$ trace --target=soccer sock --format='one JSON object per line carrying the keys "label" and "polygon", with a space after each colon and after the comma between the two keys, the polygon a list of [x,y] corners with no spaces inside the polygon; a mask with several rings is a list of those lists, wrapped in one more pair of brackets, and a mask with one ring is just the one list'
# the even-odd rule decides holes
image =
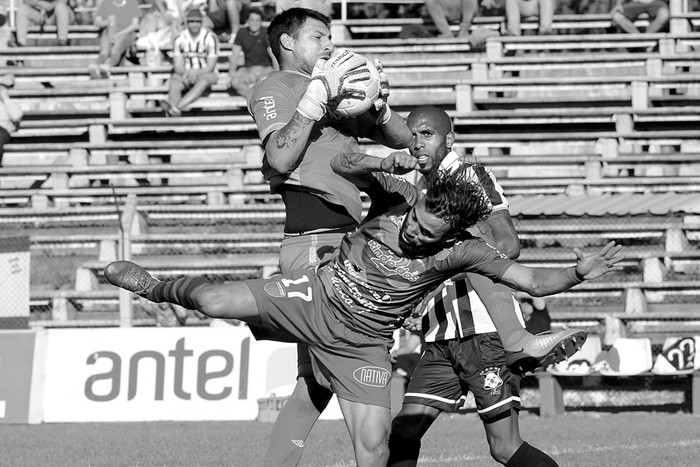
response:
{"label": "soccer sock", "polygon": [[203,284],[210,284],[209,280],[199,275],[194,277],[187,277],[175,280],[158,282],[149,293],[147,298],[157,303],[167,302],[176,304],[192,310],[198,310],[197,300],[194,296],[193,292],[196,287]]}
{"label": "soccer sock", "polygon": [[558,467],[558,465],[553,459],[543,452],[524,441],[518,449],[508,461],[505,465],[508,467]]}
{"label": "soccer sock", "polygon": [[402,437],[393,433],[390,435],[389,444],[390,454],[387,467],[415,467],[419,456],[421,445],[421,441]]}
{"label": "soccer sock", "polygon": [[265,460],[265,467],[282,466],[297,466],[303,453],[306,438],[323,410],[331,399],[332,393],[315,382],[312,377],[304,378],[308,392],[308,398],[295,397],[294,395],[288,399],[275,422],[270,437]]}
{"label": "soccer sock", "polygon": [[520,351],[523,345],[518,345],[524,339],[530,336],[518,319],[515,309],[512,294],[508,288],[502,285],[493,283],[492,281],[484,276],[473,274],[468,274],[468,278],[472,286],[481,299],[498,332],[504,347],[505,351]]}

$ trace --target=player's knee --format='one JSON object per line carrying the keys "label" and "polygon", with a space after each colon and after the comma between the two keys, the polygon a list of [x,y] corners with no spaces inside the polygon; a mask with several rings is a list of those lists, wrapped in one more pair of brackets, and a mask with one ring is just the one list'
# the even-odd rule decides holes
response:
{"label": "player's knee", "polygon": [[660,22],[664,22],[668,21],[670,17],[670,13],[668,8],[664,7],[660,9],[659,9],[656,16],[655,20],[659,21]]}
{"label": "player's knee", "polygon": [[365,432],[360,438],[360,442],[362,445],[362,449],[374,459],[378,465],[386,465],[389,458],[389,454],[388,433],[384,431],[372,433],[372,430],[367,430],[370,432]]}
{"label": "player's knee", "polygon": [[221,296],[212,284],[200,284],[188,292],[190,298],[196,309],[205,315],[212,318],[227,318],[226,314],[230,309],[230,299]]}

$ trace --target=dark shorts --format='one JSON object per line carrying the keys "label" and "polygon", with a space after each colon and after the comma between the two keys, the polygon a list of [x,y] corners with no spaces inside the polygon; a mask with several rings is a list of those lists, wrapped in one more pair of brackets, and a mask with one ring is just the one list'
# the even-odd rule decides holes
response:
{"label": "dark shorts", "polygon": [[656,17],[659,11],[663,8],[668,8],[668,5],[664,2],[660,0],[656,0],[648,3],[634,2],[628,3],[623,5],[623,15],[631,21],[636,20],[641,14],[646,13],[649,15],[651,21]]}
{"label": "dark shorts", "polygon": [[[231,27],[225,5],[225,1],[224,4],[220,6],[221,9],[212,12],[208,12],[207,15],[212,22],[214,31],[227,30],[231,31]],[[250,11],[249,5],[241,5],[238,1],[239,11],[239,20],[240,24],[245,24]]]}
{"label": "dark shorts", "polygon": [[497,333],[487,333],[454,340],[426,343],[423,354],[413,374],[404,397],[404,403],[426,405],[446,412],[458,412],[464,410],[467,394],[471,391],[474,395],[478,414],[482,420],[487,421],[513,408],[519,410],[521,401],[519,393],[520,378],[512,374],[505,365],[505,353]]}
{"label": "dark shorts", "polygon": [[298,271],[294,274],[245,282],[254,295],[261,318],[261,326],[249,326],[256,339],[266,339],[307,344],[311,355],[313,375],[318,383],[334,392],[338,397],[349,401],[390,408],[390,391],[391,367],[389,350],[394,342],[390,339],[372,336],[355,331],[333,309],[321,283],[312,271]]}

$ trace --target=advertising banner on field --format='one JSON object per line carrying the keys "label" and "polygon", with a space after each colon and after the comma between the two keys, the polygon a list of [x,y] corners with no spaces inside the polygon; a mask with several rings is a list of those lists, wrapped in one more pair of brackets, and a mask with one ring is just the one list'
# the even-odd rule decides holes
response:
{"label": "advertising banner on field", "polygon": [[48,331],[43,411],[45,422],[190,420],[254,420],[258,412],[258,399],[266,396],[274,388],[294,383],[296,375],[296,345],[255,340],[246,326],[235,327],[179,328],[129,328],[54,330]]}
{"label": "advertising banner on field", "polygon": [[25,423],[29,422],[31,388],[35,342],[35,333],[31,331],[0,331],[0,423]]}

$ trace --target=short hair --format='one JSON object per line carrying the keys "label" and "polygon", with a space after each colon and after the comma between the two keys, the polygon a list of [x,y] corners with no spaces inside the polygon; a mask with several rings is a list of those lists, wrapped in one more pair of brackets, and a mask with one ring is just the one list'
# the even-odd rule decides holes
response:
{"label": "short hair", "polygon": [[248,12],[248,17],[252,14],[256,14],[262,18],[264,18],[264,14],[262,10],[258,8],[251,8]]}
{"label": "short hair", "polygon": [[440,108],[430,105],[424,105],[413,108],[406,118],[407,123],[421,117],[425,117],[428,118],[435,128],[446,135],[453,130],[453,123],[451,118],[447,112]]}
{"label": "short hair", "polygon": [[427,179],[427,191],[425,197],[426,209],[446,222],[457,235],[457,239],[466,239],[469,235],[467,230],[488,217],[492,210],[492,206],[488,197],[479,180],[474,178],[471,164],[465,163],[452,172],[441,170],[434,171]]}
{"label": "short hair", "polygon": [[283,34],[287,34],[294,37],[309,17],[323,22],[329,28],[331,23],[330,18],[316,11],[310,9],[294,7],[284,11],[275,16],[270,23],[267,31],[268,41],[274,56],[280,61],[281,55],[281,48],[280,39]]}

